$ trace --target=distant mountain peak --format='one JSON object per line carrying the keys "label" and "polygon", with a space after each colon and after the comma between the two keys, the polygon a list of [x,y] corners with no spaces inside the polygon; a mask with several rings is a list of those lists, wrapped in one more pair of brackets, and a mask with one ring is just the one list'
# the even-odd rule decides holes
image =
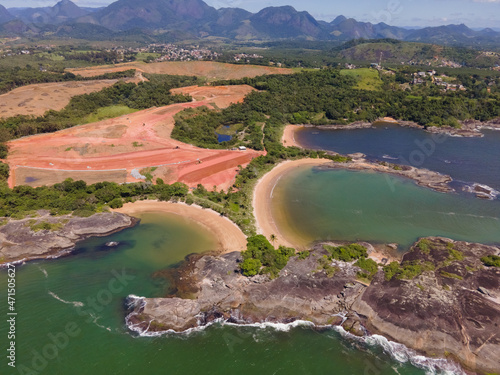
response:
{"label": "distant mountain peak", "polygon": [[0,24],[7,22],[13,19],[14,19],[14,17],[4,6],[0,4]]}
{"label": "distant mountain peak", "polygon": [[341,15],[337,16],[330,24],[332,25],[336,25],[341,23],[347,20],[347,18],[345,16]]}

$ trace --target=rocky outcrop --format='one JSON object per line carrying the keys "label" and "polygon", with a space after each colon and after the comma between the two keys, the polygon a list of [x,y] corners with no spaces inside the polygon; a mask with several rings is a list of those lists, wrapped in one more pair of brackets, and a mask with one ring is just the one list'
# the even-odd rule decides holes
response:
{"label": "rocky outcrop", "polygon": [[363,121],[359,121],[344,125],[321,125],[317,126],[311,125],[303,125],[306,127],[315,127],[321,129],[352,129],[371,128],[374,124],[383,122],[384,123],[393,123],[401,126],[424,130],[430,133],[441,134],[446,134],[451,136],[466,137],[482,137],[481,129],[487,129],[500,130],[500,117],[488,121],[466,120],[460,122],[460,128],[456,128],[448,126],[430,126],[426,127],[415,122],[411,121],[404,121],[381,119],[377,119],[372,123]]}
{"label": "rocky outcrop", "polygon": [[376,162],[368,161],[362,153],[348,154],[352,160],[346,163],[336,163],[326,164],[318,167],[324,169],[337,169],[360,170],[371,170],[382,173],[386,173],[400,176],[412,179],[419,185],[441,192],[452,192],[456,191],[448,183],[454,180],[450,176],[426,169],[409,166],[383,162]]}
{"label": "rocky outcrop", "polygon": [[120,213],[103,213],[95,214],[89,217],[76,217],[69,215],[54,217],[45,212],[40,212],[41,216],[19,220],[5,219],[0,227],[0,264],[22,260],[30,260],[51,257],[69,250],[73,248],[76,242],[92,236],[106,236],[121,230],[135,225],[139,220]]}
{"label": "rocky outcrop", "polygon": [[[459,242],[438,238],[430,238],[427,247],[414,246],[403,258],[402,264],[420,265],[424,271],[418,272],[416,277],[408,279],[394,277],[387,281],[382,269],[377,273],[369,286],[357,280],[358,268],[351,264],[333,260],[329,266],[336,273],[326,272],[323,259],[327,254],[320,245],[305,259],[292,258],[276,279],[272,280],[266,276],[244,277],[238,271],[239,253],[231,253],[219,257],[207,256],[190,259],[177,281],[178,294],[169,298],[132,298],[134,309],[126,318],[129,328],[142,334],[167,330],[182,331],[207,324],[217,319],[244,324],[266,322],[287,323],[303,319],[319,326],[340,325],[355,335],[380,334],[432,357],[451,357],[471,370],[483,373],[499,372],[500,350],[500,269],[483,266],[480,257],[500,253],[497,247]],[[182,294],[191,298],[178,298]]]}

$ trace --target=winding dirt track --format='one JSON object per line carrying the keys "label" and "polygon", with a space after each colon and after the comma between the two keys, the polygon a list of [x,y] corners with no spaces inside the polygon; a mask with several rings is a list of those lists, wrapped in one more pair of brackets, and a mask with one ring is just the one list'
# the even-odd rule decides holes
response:
{"label": "winding dirt track", "polygon": [[[140,173],[150,172],[154,178],[161,177],[166,183],[183,182],[193,187],[200,183],[209,188],[213,186],[226,189],[232,184],[239,165],[244,166],[261,153],[252,150],[240,151],[203,149],[171,139],[170,135],[174,125],[174,115],[183,109],[203,106],[224,108],[230,104],[242,101],[245,96],[253,90],[249,85],[223,87],[190,87],[173,90],[188,93],[201,100],[157,108],[152,108],[116,118],[63,130],[55,133],[27,137],[9,142],[9,155],[7,161],[11,169],[9,186],[24,184],[35,186],[47,185],[60,182],[69,177],[95,182],[97,173],[98,179],[122,183],[140,181],[132,176],[132,171],[152,167],[157,167],[153,172],[151,169]],[[121,170],[126,170],[126,174],[116,172]],[[91,171],[100,171],[93,175]],[[16,174],[17,169],[23,170]]]}

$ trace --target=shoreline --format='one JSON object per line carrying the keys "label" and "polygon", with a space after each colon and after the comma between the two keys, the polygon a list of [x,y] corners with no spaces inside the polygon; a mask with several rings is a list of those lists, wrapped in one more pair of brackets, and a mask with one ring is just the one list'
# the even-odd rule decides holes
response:
{"label": "shoreline", "polygon": [[304,148],[296,141],[295,137],[295,134],[297,131],[306,127],[306,125],[286,125],[284,128],[283,134],[281,139],[281,143],[286,147],[295,147]]}
{"label": "shoreline", "polygon": [[[129,295],[127,301],[128,306],[125,321],[127,328],[139,336],[159,336],[166,333],[186,334],[206,328],[214,322],[247,326],[274,325],[278,327],[301,325],[305,322],[314,327],[338,327],[361,339],[370,340],[379,334],[397,345],[403,345],[421,355],[436,359],[436,364],[451,366],[451,372],[464,374],[469,372],[490,373],[496,366],[495,354],[500,346],[500,340],[492,339],[491,332],[499,323],[498,306],[499,292],[497,283],[498,271],[489,267],[482,267],[481,257],[500,251],[497,247],[437,237],[427,237],[428,251],[423,251],[416,242],[398,262],[400,268],[406,262],[426,262],[432,265],[432,269],[420,271],[418,275],[399,278],[391,275],[389,279],[379,265],[370,283],[359,278],[359,267],[352,261],[331,260],[329,265],[335,268],[333,275],[320,266],[328,251],[319,246],[311,250],[311,254],[305,258],[293,257],[275,279],[260,275],[249,278],[233,271],[241,260],[239,253],[234,252],[220,256],[203,256],[183,266],[181,292],[168,297],[148,298]],[[463,256],[449,260],[451,247]],[[187,290],[192,291],[189,295],[182,294]],[[483,287],[476,290],[478,283]],[[456,330],[457,323],[462,330]]]}
{"label": "shoreline", "polygon": [[320,129],[350,130],[357,129],[364,129],[373,128],[378,123],[384,123],[398,125],[402,127],[407,127],[421,130],[430,133],[447,135],[457,137],[473,138],[474,137],[482,137],[485,135],[481,132],[483,129],[500,131],[500,118],[493,119],[488,121],[469,120],[461,121],[461,128],[453,128],[448,126],[436,127],[438,126],[425,127],[415,122],[411,121],[397,120],[390,117],[379,118],[372,122],[358,121],[344,125],[313,125],[309,124],[295,125],[289,124],[285,126],[282,138],[282,144],[285,146],[292,146],[304,148],[295,138],[295,133],[301,129],[308,127],[312,127]]}
{"label": "shoreline", "polygon": [[276,237],[276,241],[277,245],[283,245],[289,247],[294,247],[298,250],[305,246],[301,244],[295,243],[294,239],[286,238],[278,229],[274,221],[270,207],[270,202],[274,188],[281,177],[287,172],[295,168],[303,166],[320,166],[333,163],[330,159],[301,159],[293,161],[289,160],[285,161],[277,165],[270,171],[260,178],[256,184],[253,193],[253,212],[255,219],[257,234],[263,234],[268,240],[273,233]]}
{"label": "shoreline", "polygon": [[[55,259],[65,256],[71,255],[77,243],[90,237],[104,237],[135,226],[140,221],[135,218],[126,215],[115,213],[98,213],[88,217],[75,217],[68,215],[57,217],[51,217],[47,212],[35,219],[27,218],[19,220],[10,220],[0,228],[0,268],[5,267],[9,264],[21,264],[34,260]],[[42,230],[36,231],[30,230],[30,220],[50,223],[54,225],[60,225],[61,229]]]}
{"label": "shoreline", "polygon": [[131,203],[127,203],[121,208],[112,210],[112,211],[132,216],[149,212],[168,213],[178,215],[185,219],[198,224],[209,230],[213,235],[216,241],[218,248],[218,253],[223,254],[234,251],[241,251],[246,250],[246,237],[237,225],[227,218],[209,209],[204,209],[199,206],[195,205],[190,206],[184,203],[161,202],[154,200],[146,200],[144,201],[138,201]]}
{"label": "shoreline", "polygon": [[449,193],[456,191],[447,184],[452,181],[450,176],[445,175],[425,169],[420,169],[412,167],[407,167],[399,169],[395,169],[390,163],[378,164],[370,162],[365,159],[363,154],[352,154],[353,160],[347,163],[337,163],[327,159],[309,159],[289,160],[279,164],[259,179],[254,189],[253,198],[253,211],[256,223],[257,234],[262,234],[269,239],[273,233],[276,237],[276,244],[289,247],[293,247],[299,250],[304,250],[307,246],[297,238],[292,238],[288,235],[284,236],[280,231],[274,220],[271,208],[271,201],[273,192],[276,185],[282,177],[291,170],[305,166],[317,167],[327,169],[339,169],[359,171],[372,171],[389,175],[394,175],[410,179],[420,186],[432,189],[439,192]]}

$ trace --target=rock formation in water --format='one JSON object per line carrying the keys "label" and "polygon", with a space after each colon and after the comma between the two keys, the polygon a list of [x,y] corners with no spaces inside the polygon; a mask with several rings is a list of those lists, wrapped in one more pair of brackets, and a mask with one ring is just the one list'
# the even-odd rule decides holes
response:
{"label": "rock formation in water", "polygon": [[348,331],[356,335],[380,334],[432,357],[450,357],[462,363],[466,368],[483,373],[498,372],[500,353],[500,268],[483,266],[480,257],[498,253],[500,248],[439,238],[429,238],[425,246],[414,245],[410,251],[404,255],[399,271],[406,267],[414,273],[409,277],[396,274],[389,280],[390,272],[379,271],[368,286],[356,279],[360,269],[352,264],[333,260],[325,268],[324,256],[329,254],[319,245],[303,261],[293,256],[277,278],[272,280],[262,275],[249,278],[242,276],[237,269],[241,254],[235,252],[217,257],[211,256],[193,257],[180,269],[175,281],[176,294],[168,298],[132,298],[133,310],[126,319],[130,329],[142,333],[172,330],[181,331],[207,324],[217,319],[244,324],[263,322],[287,323],[299,320],[306,320],[320,326],[341,324]]}
{"label": "rock formation in water", "polygon": [[73,248],[76,242],[92,236],[105,236],[135,225],[139,220],[120,213],[103,213],[95,214],[89,217],[77,217],[69,215],[54,217],[45,212],[41,212],[41,216],[19,220],[5,220],[0,227],[0,264],[22,260],[29,260],[49,257]]}

